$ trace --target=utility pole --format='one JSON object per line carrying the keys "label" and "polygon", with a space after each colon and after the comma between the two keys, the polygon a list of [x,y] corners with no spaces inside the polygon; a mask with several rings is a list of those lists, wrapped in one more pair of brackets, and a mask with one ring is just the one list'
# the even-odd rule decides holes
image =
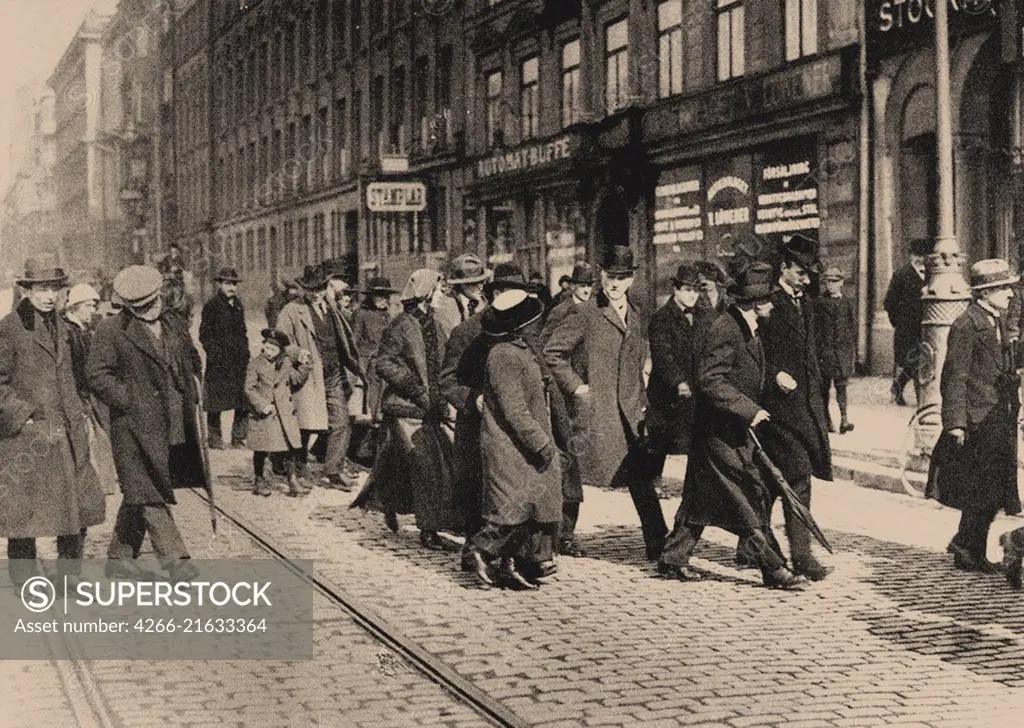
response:
{"label": "utility pole", "polygon": [[[954,218],[953,153],[948,16],[948,3],[944,0],[934,2],[935,40],[936,157],[938,189],[938,222],[935,246],[927,262],[927,277],[923,295],[922,345],[919,354],[919,375],[921,387],[921,400],[919,407],[941,404],[940,382],[949,330],[953,322],[965,310],[971,299],[970,290],[963,273],[963,259],[956,235]],[[918,438],[931,441],[918,443],[929,454],[941,430],[941,407],[931,407],[923,419]]]}

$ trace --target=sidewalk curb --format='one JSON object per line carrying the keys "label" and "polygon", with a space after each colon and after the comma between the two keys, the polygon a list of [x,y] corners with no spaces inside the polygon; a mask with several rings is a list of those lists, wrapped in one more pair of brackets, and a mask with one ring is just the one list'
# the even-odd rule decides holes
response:
{"label": "sidewalk curb", "polygon": [[[901,481],[901,473],[897,468],[858,458],[834,454],[832,460],[834,478],[852,481],[858,486],[900,494],[908,494]],[[907,476],[911,484],[923,490],[927,479],[925,473],[909,472]]]}

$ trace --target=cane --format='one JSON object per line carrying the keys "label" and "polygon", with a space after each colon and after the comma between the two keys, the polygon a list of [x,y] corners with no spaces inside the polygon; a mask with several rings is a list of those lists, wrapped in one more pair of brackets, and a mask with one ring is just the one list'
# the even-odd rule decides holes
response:
{"label": "cane", "polygon": [[194,377],[197,394],[197,405],[195,415],[199,437],[200,451],[210,514],[212,532],[216,537],[217,531],[217,516],[214,493],[214,483],[208,443],[208,430],[204,410],[202,387],[198,378]]}

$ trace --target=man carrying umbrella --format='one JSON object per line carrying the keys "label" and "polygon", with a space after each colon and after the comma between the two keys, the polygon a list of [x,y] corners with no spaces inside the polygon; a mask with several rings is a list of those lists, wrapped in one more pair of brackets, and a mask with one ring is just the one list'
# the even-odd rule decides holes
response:
{"label": "man carrying umbrella", "polygon": [[761,569],[765,586],[788,589],[798,587],[804,580],[787,569],[771,530],[770,517],[774,496],[769,477],[755,459],[754,446],[748,432],[771,419],[760,403],[765,374],[764,352],[759,334],[760,326],[772,313],[771,293],[772,273],[770,266],[756,262],[736,274],[731,290],[736,302],[710,324],[704,345],[697,354],[695,419],[691,454],[688,461],[681,504],[657,567],[661,575],[685,581],[701,578],[689,568],[689,560],[706,526],[717,526],[740,536],[742,549]]}

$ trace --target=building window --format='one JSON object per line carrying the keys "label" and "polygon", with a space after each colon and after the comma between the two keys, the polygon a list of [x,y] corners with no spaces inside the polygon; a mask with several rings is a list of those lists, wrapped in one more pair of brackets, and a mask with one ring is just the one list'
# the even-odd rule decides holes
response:
{"label": "building window", "polygon": [[348,111],[346,98],[334,100],[333,130],[334,134],[334,179],[341,179],[347,175],[347,115]]}
{"label": "building window", "polygon": [[239,268],[244,268],[244,263],[243,248],[244,250],[243,234],[239,232],[234,235],[234,251],[232,260],[234,265]]}
{"label": "building window", "polygon": [[719,81],[723,81],[742,76],[744,72],[744,11],[742,0],[716,0],[717,6],[717,77]]}
{"label": "building window", "polygon": [[390,122],[389,127],[389,152],[403,154],[405,150],[405,120],[406,88],[405,84],[406,76],[404,66],[399,66],[392,70],[391,85],[391,101],[389,111]]}
{"label": "building window", "polygon": [[246,232],[245,246],[246,256],[246,270],[251,271],[255,270],[256,253],[255,246],[255,238],[254,231],[251,229]]}
{"label": "building window", "polygon": [[524,61],[521,66],[520,113],[521,117],[521,131],[522,139],[529,139],[535,137],[539,134],[539,113],[540,109],[539,90],[539,59],[535,56]]}
{"label": "building window", "polygon": [[436,108],[442,112],[451,109],[452,69],[454,58],[452,46],[444,46],[440,51],[435,68],[435,94]]}
{"label": "building window", "polygon": [[304,266],[310,263],[308,242],[309,244],[309,233],[308,219],[304,217],[298,220],[297,229],[298,264]]}
{"label": "building window", "polygon": [[682,40],[683,0],[665,0],[658,5],[659,51],[659,98],[666,98],[683,92],[683,61]]}
{"label": "building window", "polygon": [[286,220],[283,226],[283,243],[284,249],[283,254],[284,266],[289,268],[295,265],[294,227],[292,220]]}
{"label": "building window", "polygon": [[502,103],[503,77],[501,71],[496,71],[487,75],[486,102],[487,111],[486,116],[487,147],[503,144],[503,126]]}
{"label": "building window", "polygon": [[565,44],[562,48],[562,126],[566,127],[579,122],[581,117],[580,110],[581,93],[580,80],[580,67],[581,63],[580,40],[576,39]]}
{"label": "building window", "polygon": [[628,41],[628,19],[623,19],[606,27],[605,39],[606,75],[606,109],[608,113],[613,113],[627,105],[629,97]]}
{"label": "building window", "polygon": [[276,271],[280,261],[278,247],[278,231],[276,226],[271,226],[269,230],[269,250],[268,255],[271,269]]}
{"label": "building window", "polygon": [[353,92],[352,107],[352,120],[351,139],[350,146],[356,156],[357,161],[363,159],[365,156],[362,144],[362,112],[361,91],[357,89]]}
{"label": "building window", "polygon": [[352,43],[357,46],[361,47],[365,44],[365,39],[363,35],[363,9],[361,0],[352,0]]}
{"label": "building window", "polygon": [[347,0],[334,0],[334,4],[332,12],[333,26],[333,57],[340,58],[345,54],[345,50],[348,46],[347,35]]}
{"label": "building window", "polygon": [[257,265],[259,271],[267,270],[267,246],[266,229],[263,227],[259,227],[257,235]]}
{"label": "building window", "polygon": [[429,88],[429,58],[421,55],[416,61],[412,81],[415,85],[413,110],[414,140],[417,151],[422,151],[428,148],[431,130],[428,118]]}
{"label": "building window", "polygon": [[380,76],[373,79],[371,89],[370,126],[370,146],[373,154],[378,155],[383,151],[383,125],[384,103],[384,78]]}
{"label": "building window", "polygon": [[785,0],[785,55],[787,61],[792,61],[817,52],[817,0]]}

